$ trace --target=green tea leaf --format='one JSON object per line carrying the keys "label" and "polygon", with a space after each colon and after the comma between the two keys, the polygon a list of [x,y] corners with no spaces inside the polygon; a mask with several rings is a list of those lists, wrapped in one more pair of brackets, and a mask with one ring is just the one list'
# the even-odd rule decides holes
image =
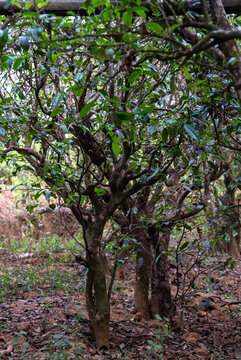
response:
{"label": "green tea leaf", "polygon": [[53,106],[56,107],[58,107],[59,103],[60,104],[64,97],[63,93],[59,92],[55,98],[54,98],[52,102],[53,102]]}
{"label": "green tea leaf", "polygon": [[126,25],[130,27],[132,26],[132,21],[133,15],[131,11],[128,11],[124,12],[122,19],[124,25]]}
{"label": "green tea leaf", "polygon": [[200,137],[198,133],[195,128],[192,125],[186,124],[185,123],[184,128],[186,131],[194,140],[199,141],[200,139]]}
{"label": "green tea leaf", "polygon": [[136,81],[141,74],[142,72],[139,70],[135,70],[129,75],[128,80],[130,84],[132,84]]}
{"label": "green tea leaf", "polygon": [[163,29],[161,25],[155,22],[150,22],[146,25],[147,29],[148,29],[153,32],[158,33],[162,33],[163,31]]}
{"label": "green tea leaf", "polygon": [[94,105],[95,103],[96,102],[92,101],[90,102],[84,106],[81,110],[79,114],[79,118],[81,118],[85,116],[90,110]]}

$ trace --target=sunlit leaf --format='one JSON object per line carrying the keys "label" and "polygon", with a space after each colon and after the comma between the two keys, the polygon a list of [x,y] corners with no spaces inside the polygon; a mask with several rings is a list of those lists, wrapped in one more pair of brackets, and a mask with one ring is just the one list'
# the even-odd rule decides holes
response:
{"label": "sunlit leaf", "polygon": [[81,96],[83,94],[84,90],[85,89],[81,86],[77,84],[74,85],[69,89],[73,90],[73,91],[76,97],[77,96]]}
{"label": "sunlit leaf", "polygon": [[122,19],[124,25],[131,26],[132,24],[132,20],[133,16],[132,11],[127,11],[125,12],[124,13]]}
{"label": "sunlit leaf", "polygon": [[63,109],[58,107],[57,107],[51,112],[50,116],[53,117],[54,117],[63,112]]}
{"label": "sunlit leaf", "polygon": [[158,33],[162,33],[163,31],[163,29],[161,25],[156,22],[151,22],[147,23],[146,27],[153,32]]}
{"label": "sunlit leaf", "polygon": [[94,190],[97,195],[98,196],[102,196],[106,194],[106,190],[102,188],[98,188],[96,186]]}
{"label": "sunlit leaf", "polygon": [[117,141],[112,141],[112,147],[113,153],[116,155],[114,156],[118,156],[120,153],[121,149]]}
{"label": "sunlit leaf", "polygon": [[141,71],[139,70],[135,70],[129,75],[128,80],[130,84],[131,84],[135,82],[141,74]]}

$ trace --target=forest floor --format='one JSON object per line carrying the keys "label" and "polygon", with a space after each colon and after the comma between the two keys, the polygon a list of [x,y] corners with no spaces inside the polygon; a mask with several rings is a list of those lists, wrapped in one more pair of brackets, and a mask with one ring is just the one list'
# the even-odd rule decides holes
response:
{"label": "forest floor", "polygon": [[[129,263],[125,280],[115,280],[111,305],[111,347],[109,351],[102,352],[95,349],[94,339],[85,309],[84,290],[84,274],[83,267],[73,261],[73,256],[55,240],[55,250],[51,251],[53,243],[49,241],[46,246],[35,251],[31,246],[31,252],[22,252],[12,245],[0,243],[0,358],[13,359],[36,359],[40,360],[81,359],[91,360],[126,359],[163,359],[167,360],[224,359],[234,360],[241,359],[241,331],[240,282],[241,265],[240,261],[227,262],[225,258],[211,257],[202,264],[199,270],[200,275],[196,278],[194,266],[190,275],[195,278],[182,303],[178,302],[172,321],[165,319],[154,319],[148,322],[141,319],[139,315],[133,312],[134,300],[134,266]],[[171,280],[174,294],[176,290],[175,277],[173,273]]]}

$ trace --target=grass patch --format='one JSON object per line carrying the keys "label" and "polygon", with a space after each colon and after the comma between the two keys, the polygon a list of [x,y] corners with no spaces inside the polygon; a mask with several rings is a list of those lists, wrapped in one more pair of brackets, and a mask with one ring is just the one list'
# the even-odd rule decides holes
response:
{"label": "grass patch", "polygon": [[56,290],[60,290],[66,295],[76,292],[82,293],[84,286],[84,281],[83,276],[78,268],[70,268],[69,265],[74,261],[74,254],[79,252],[79,247],[74,240],[67,241],[63,241],[57,236],[53,235],[42,238],[37,241],[30,238],[26,239],[6,241],[0,239],[0,252],[2,256],[2,262],[0,276],[0,299],[4,299],[6,296],[15,295],[20,291],[26,292],[29,291],[36,291],[41,294],[53,294]]}

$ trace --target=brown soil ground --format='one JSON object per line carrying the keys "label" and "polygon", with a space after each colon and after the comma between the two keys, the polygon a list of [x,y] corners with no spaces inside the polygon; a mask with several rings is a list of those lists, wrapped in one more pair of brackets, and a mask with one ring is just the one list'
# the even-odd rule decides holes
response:
{"label": "brown soil ground", "polygon": [[[168,321],[152,320],[148,322],[141,320],[138,314],[133,314],[134,274],[134,267],[129,265],[126,280],[115,282],[115,290],[112,298],[111,335],[111,349],[107,352],[102,352],[95,349],[94,339],[85,309],[83,292],[84,288],[84,280],[81,266],[68,260],[64,262],[61,254],[57,254],[54,260],[55,265],[39,255],[13,256],[2,251],[0,265],[5,270],[0,272],[0,278],[3,286],[7,286],[6,294],[0,299],[0,352],[4,358],[15,359],[84,359],[88,360],[107,359],[163,359],[167,360],[224,359],[234,360],[241,358],[241,329],[240,304],[237,303],[240,298],[240,275],[241,265],[238,261],[234,269],[224,268],[224,261],[218,261],[214,258],[208,261],[209,266],[214,269],[207,274],[207,263],[203,268],[204,272],[196,281],[194,288],[186,299],[185,306],[177,305],[177,311],[170,324]],[[213,280],[207,284],[207,276]],[[10,278],[4,280],[7,273]]]}

